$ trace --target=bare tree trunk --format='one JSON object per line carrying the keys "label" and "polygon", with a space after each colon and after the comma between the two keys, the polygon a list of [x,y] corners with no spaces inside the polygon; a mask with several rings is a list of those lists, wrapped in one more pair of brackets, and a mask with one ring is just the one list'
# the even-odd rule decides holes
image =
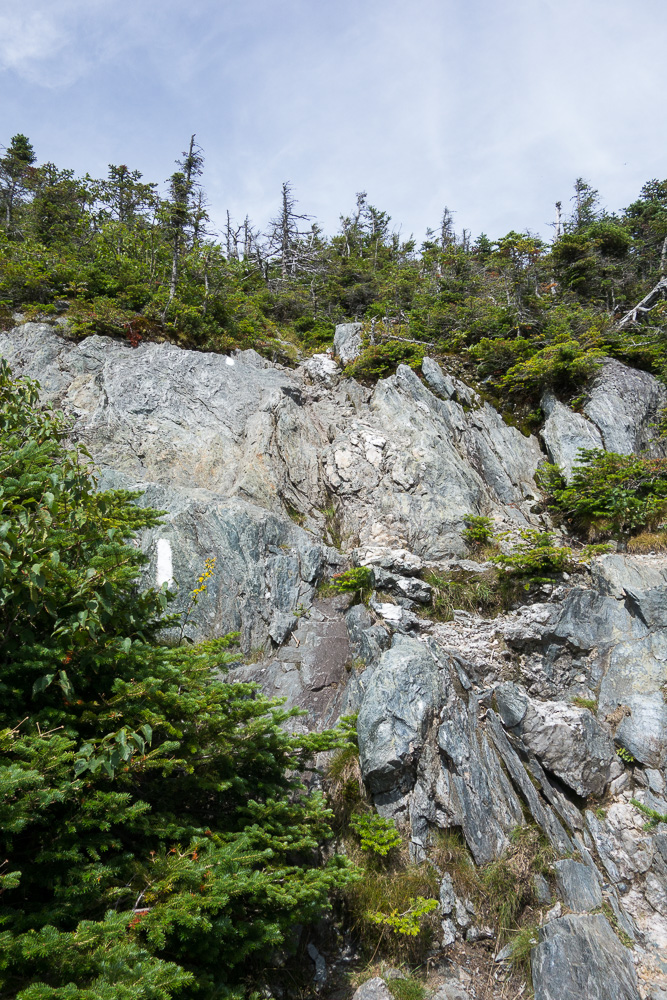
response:
{"label": "bare tree trunk", "polygon": [[[637,322],[639,315],[647,313],[664,294],[667,294],[667,277],[663,274],[658,282],[642,300],[625,314],[616,325],[615,329],[620,330],[629,324]],[[663,253],[665,252],[663,244]]]}

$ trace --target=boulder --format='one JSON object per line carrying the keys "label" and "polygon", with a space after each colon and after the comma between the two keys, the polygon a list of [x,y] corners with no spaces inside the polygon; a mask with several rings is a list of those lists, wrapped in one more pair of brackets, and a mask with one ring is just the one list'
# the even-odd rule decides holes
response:
{"label": "boulder", "polygon": [[338,364],[330,354],[314,354],[304,362],[300,367],[310,381],[316,384],[321,384],[328,388],[334,387],[340,381],[340,369]]}
{"label": "boulder", "polygon": [[602,905],[603,899],[599,881],[592,868],[568,858],[554,862],[554,867],[559,891],[566,906],[574,912],[589,912],[598,908]]}
{"label": "boulder", "polygon": [[573,467],[578,463],[580,449],[597,449],[603,447],[602,437],[598,428],[581,414],[575,412],[560,402],[550,393],[544,393],[541,402],[541,407],[546,417],[540,435],[545,445],[550,461],[560,466],[566,479],[570,480]]}
{"label": "boulder", "polygon": [[343,366],[347,365],[357,358],[361,352],[362,346],[362,323],[347,323],[337,325],[335,330],[334,339],[334,349],[335,353],[339,358]]}
{"label": "boulder", "polygon": [[589,710],[560,702],[538,701],[529,697],[514,683],[508,682],[497,686],[495,696],[503,723],[513,730],[527,750],[531,751],[546,770],[555,774],[580,796],[601,795],[609,781],[611,764],[616,758],[614,745],[608,730],[600,724]]}
{"label": "boulder", "polygon": [[447,682],[446,675],[425,645],[416,640],[400,635],[395,635],[390,649],[383,653],[365,692],[358,716],[357,727],[362,774],[373,794],[412,786],[426,734],[436,712],[443,700],[443,687]]}
{"label": "boulder", "polygon": [[647,448],[656,456],[664,456],[667,452],[667,442],[658,439],[657,422],[658,412],[667,405],[667,389],[649,373],[628,367],[616,359],[606,358],[591,382],[588,401],[583,408],[585,414],[598,428],[605,449],[623,454],[638,453]]}
{"label": "boulder", "polygon": [[427,384],[434,394],[446,400],[453,400],[466,406],[481,405],[481,397],[460,380],[443,372],[439,364],[429,357],[425,357],[422,362],[421,369]]}
{"label": "boulder", "polygon": [[393,1000],[392,995],[383,979],[379,977],[373,977],[365,982],[357,989],[353,995],[352,1000]]}
{"label": "boulder", "polygon": [[539,930],[539,943],[531,953],[531,971],[536,1000],[628,1000],[641,1000],[631,952],[623,946],[604,915],[569,915],[553,919]]}

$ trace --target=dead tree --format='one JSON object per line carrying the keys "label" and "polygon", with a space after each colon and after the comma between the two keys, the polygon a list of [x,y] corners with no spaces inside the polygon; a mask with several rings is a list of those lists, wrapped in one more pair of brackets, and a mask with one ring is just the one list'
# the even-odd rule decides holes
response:
{"label": "dead tree", "polygon": [[616,325],[615,329],[620,330],[631,324],[637,323],[640,317],[648,313],[654,306],[667,292],[667,276],[664,271],[667,265],[667,237],[665,237],[662,247],[660,263],[660,267],[661,275],[659,280],[653,288],[644,296],[642,300],[630,309],[619,321]]}

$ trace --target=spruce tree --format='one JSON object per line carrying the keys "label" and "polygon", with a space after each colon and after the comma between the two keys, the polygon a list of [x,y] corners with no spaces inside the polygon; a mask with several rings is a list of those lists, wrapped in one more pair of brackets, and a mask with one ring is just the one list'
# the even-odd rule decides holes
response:
{"label": "spruce tree", "polygon": [[139,529],[160,523],[158,512],[135,505],[136,493],[98,491],[85,451],[65,448],[66,420],[52,410],[39,408],[37,383],[13,378],[4,361],[0,375],[0,861],[0,997],[41,1000],[244,996],[247,984],[258,981],[263,961],[293,936],[294,926],[319,916],[331,891],[355,876],[341,857],[319,864],[319,844],[329,836],[329,814],[318,794],[306,795],[298,775],[316,752],[339,744],[336,734],[292,736],[288,714],[250,685],[225,682],[219,673],[234,657],[230,637],[186,648],[160,645],[157,635],[175,619],[167,614],[168,591],[138,591],[138,576],[145,558],[131,542]]}

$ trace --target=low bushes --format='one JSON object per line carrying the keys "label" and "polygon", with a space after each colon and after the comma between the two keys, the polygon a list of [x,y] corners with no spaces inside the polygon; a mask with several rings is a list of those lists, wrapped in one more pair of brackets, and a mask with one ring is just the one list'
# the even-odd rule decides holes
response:
{"label": "low bushes", "polygon": [[624,455],[598,449],[580,451],[580,464],[575,466],[570,483],[566,482],[558,466],[550,465],[543,467],[539,479],[541,487],[547,492],[550,506],[557,512],[575,529],[623,539],[640,531],[654,531],[667,516],[667,459],[649,458],[634,454]]}
{"label": "low bushes", "polygon": [[424,351],[418,345],[402,341],[388,341],[383,343],[366,347],[359,356],[345,368],[343,374],[347,377],[351,377],[363,382],[375,382],[379,379],[387,377],[395,372],[399,364],[406,364],[414,369],[420,367],[424,356]]}

